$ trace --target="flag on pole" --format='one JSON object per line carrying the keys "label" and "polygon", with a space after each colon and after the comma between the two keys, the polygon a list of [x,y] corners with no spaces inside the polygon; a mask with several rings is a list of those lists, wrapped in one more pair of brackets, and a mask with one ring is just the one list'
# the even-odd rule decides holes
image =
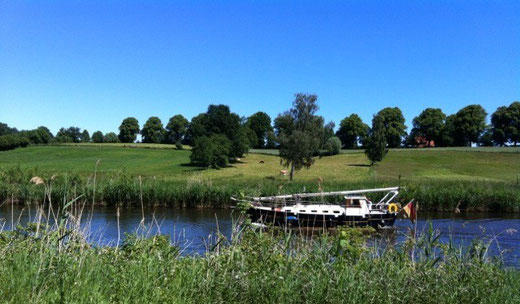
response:
{"label": "flag on pole", "polygon": [[416,209],[414,204],[413,201],[410,201],[403,209],[412,222],[413,223],[414,223],[417,217]]}

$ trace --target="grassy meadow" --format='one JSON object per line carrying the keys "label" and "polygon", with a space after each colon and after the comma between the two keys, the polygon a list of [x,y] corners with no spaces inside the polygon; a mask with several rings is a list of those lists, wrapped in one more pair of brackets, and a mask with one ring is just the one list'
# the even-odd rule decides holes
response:
{"label": "grassy meadow", "polygon": [[[323,191],[371,187],[403,185],[407,187],[402,199],[420,199],[434,208],[452,210],[459,202],[464,207],[476,209],[492,209],[500,205],[502,210],[516,210],[519,206],[520,149],[513,148],[403,149],[390,150],[383,162],[371,167],[363,151],[355,150],[333,156],[317,158],[311,168],[298,171],[293,182],[288,182],[288,177],[280,174],[285,168],[280,165],[280,159],[271,149],[260,155],[255,149],[237,162],[218,170],[202,168],[190,165],[190,150],[176,150],[166,146],[161,148],[156,145],[152,148],[144,144],[137,144],[133,147],[126,147],[122,144],[81,144],[54,146],[33,146],[0,153],[0,199],[16,199],[20,201],[38,201],[41,190],[35,190],[28,182],[32,176],[41,176],[49,180],[53,175],[58,183],[73,183],[76,191],[85,192],[97,197],[101,203],[136,203],[176,205],[186,206],[191,199],[197,205],[211,201],[211,205],[222,206],[229,204],[229,197],[241,192],[251,195],[258,195],[318,190],[318,179],[322,180]],[[94,194],[94,171],[99,194]],[[70,191],[65,186],[62,191]]]}

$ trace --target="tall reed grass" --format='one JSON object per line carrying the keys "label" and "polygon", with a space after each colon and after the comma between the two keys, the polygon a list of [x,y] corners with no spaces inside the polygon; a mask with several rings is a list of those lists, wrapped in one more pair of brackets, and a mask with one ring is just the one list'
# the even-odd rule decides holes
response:
{"label": "tall reed grass", "polygon": [[[318,191],[329,191],[394,186],[403,186],[400,197],[403,202],[413,199],[418,202],[422,210],[439,211],[452,211],[456,208],[468,211],[520,211],[520,185],[513,183],[482,181],[430,181],[408,181],[401,183],[394,181],[372,179],[358,182],[342,182],[328,181],[321,184],[317,182],[291,182],[267,179],[253,180],[212,181],[201,177],[189,178],[185,181],[173,180],[162,180],[148,177],[132,176],[124,172],[98,177],[94,175],[87,177],[74,173],[53,174],[40,171],[36,168],[29,170],[13,167],[4,171],[0,171],[0,201],[12,201],[16,203],[37,204],[43,203],[46,196],[44,186],[31,183],[31,177],[40,176],[52,190],[48,195],[55,201],[59,201],[65,197],[70,199],[82,193],[92,204],[98,204],[128,207],[137,206],[169,206],[177,208],[203,207],[226,208],[232,204],[230,197],[236,195],[246,195],[255,196]],[[378,199],[374,195],[371,199]]]}

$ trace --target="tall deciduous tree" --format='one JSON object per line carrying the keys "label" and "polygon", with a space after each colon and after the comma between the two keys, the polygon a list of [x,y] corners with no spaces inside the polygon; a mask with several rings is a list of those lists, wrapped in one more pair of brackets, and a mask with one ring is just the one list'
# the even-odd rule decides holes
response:
{"label": "tall deciduous tree", "polygon": [[81,134],[81,142],[87,143],[90,142],[90,136],[89,132],[85,129]]}
{"label": "tall deciduous tree", "polygon": [[336,132],[336,136],[340,139],[345,148],[350,149],[357,148],[359,143],[363,143],[363,141],[366,137],[369,129],[369,126],[365,124],[357,114],[352,114],[341,121],[339,130]]}
{"label": "tall deciduous tree", "polygon": [[125,143],[132,143],[135,141],[140,130],[139,123],[137,119],[133,117],[129,117],[124,119],[119,127],[119,133],[118,137],[120,142]]}
{"label": "tall deciduous tree", "polygon": [[166,127],[166,134],[167,142],[170,143],[174,143],[182,141],[186,133],[189,122],[188,121],[185,117],[179,114],[172,117],[170,119]]}
{"label": "tall deciduous tree", "polygon": [[376,115],[373,119],[373,123],[372,128],[369,132],[369,135],[366,141],[365,153],[370,161],[372,165],[383,160],[386,155],[388,151],[386,147],[387,145],[385,133],[385,124],[382,116]]}
{"label": "tall deciduous tree", "polygon": [[56,140],[59,142],[64,143],[71,143],[69,142],[79,143],[81,139],[81,133],[80,128],[76,127],[71,127],[67,128],[60,128],[60,129],[56,136]]}
{"label": "tall deciduous tree", "polygon": [[503,146],[509,141],[509,137],[507,133],[507,129],[510,123],[508,112],[508,107],[502,106],[497,108],[497,110],[491,115],[492,131],[492,136],[493,140],[498,146]]}
{"label": "tall deciduous tree", "polygon": [[104,142],[107,143],[116,143],[120,142],[118,136],[113,132],[108,132],[104,137]]}
{"label": "tall deciduous tree", "polygon": [[507,112],[510,119],[510,124],[508,128],[507,129],[507,133],[510,141],[516,146],[519,141],[520,143],[520,102],[516,101],[515,100],[508,108]]}
{"label": "tall deciduous tree", "polygon": [[92,134],[92,141],[95,143],[103,143],[104,141],[104,136],[102,132],[101,131],[97,131]]}
{"label": "tall deciduous tree", "polygon": [[380,118],[384,126],[385,135],[387,143],[390,148],[395,148],[400,147],[404,136],[406,136],[406,131],[405,120],[403,115],[401,111],[398,107],[390,108],[392,107],[387,107],[377,113],[376,117]]}
{"label": "tall deciduous tree", "polygon": [[413,121],[413,128],[412,133],[416,136],[421,136],[425,138],[429,142],[433,140],[435,143],[439,143],[442,139],[442,135],[445,125],[446,116],[441,109],[437,108],[427,108],[419,114],[419,116],[415,117]]}
{"label": "tall deciduous tree", "polygon": [[164,137],[165,130],[163,129],[163,125],[161,121],[158,117],[153,116],[149,118],[143,127],[142,131],[141,129],[141,134],[143,138],[143,142],[146,143],[160,143],[163,141]]}
{"label": "tall deciduous tree", "polygon": [[8,125],[4,123],[0,123],[0,136],[10,134],[16,133],[19,131],[15,128],[12,128],[8,126]]}
{"label": "tall deciduous tree", "polygon": [[265,148],[267,144],[268,136],[269,132],[273,130],[271,123],[271,119],[267,113],[263,112],[258,112],[248,117],[246,125],[248,127],[255,133],[257,141],[251,145],[255,148]]}
{"label": "tall deciduous tree", "polygon": [[299,170],[304,167],[308,168],[312,165],[314,161],[313,157],[318,154],[322,144],[322,137],[324,126],[324,121],[322,117],[314,114],[318,111],[317,96],[313,95],[298,93],[295,97],[292,108],[288,111],[278,116],[275,121],[275,126],[280,145],[279,152],[281,159],[283,165],[290,168],[290,180],[292,180],[294,175],[294,170]]}
{"label": "tall deciduous tree", "polygon": [[456,113],[455,118],[454,124],[455,128],[455,132],[460,136],[465,146],[471,146],[471,142],[478,142],[480,136],[484,130],[486,126],[485,119],[487,114],[485,110],[479,105],[470,105],[463,108]]}

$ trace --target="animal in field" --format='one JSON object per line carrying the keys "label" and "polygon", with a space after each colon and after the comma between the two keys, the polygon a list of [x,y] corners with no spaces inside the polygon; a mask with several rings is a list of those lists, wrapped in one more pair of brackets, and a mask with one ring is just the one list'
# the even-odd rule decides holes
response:
{"label": "animal in field", "polygon": [[288,174],[288,170],[280,170],[280,175],[286,176]]}

